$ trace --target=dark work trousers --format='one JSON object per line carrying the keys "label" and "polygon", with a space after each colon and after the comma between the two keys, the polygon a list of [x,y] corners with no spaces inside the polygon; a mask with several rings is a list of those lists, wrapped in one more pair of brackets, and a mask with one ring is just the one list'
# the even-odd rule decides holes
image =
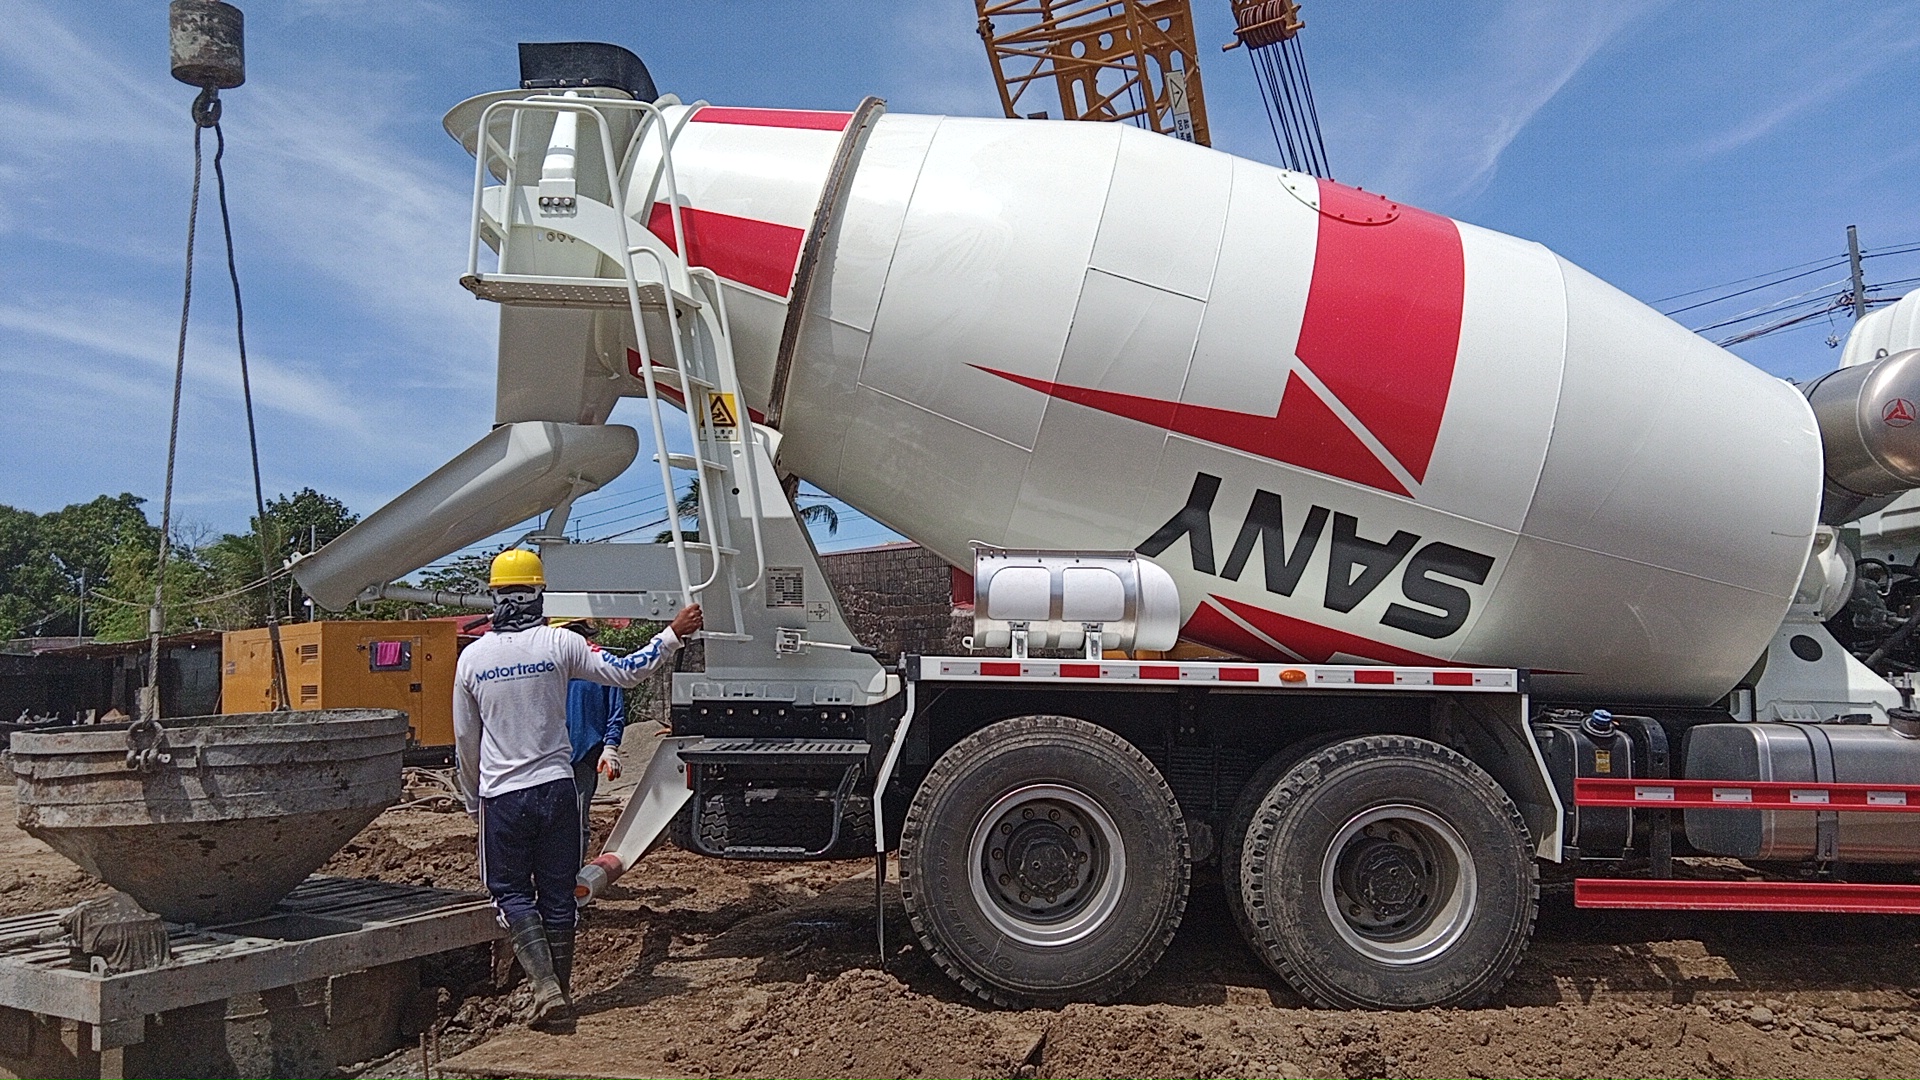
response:
{"label": "dark work trousers", "polygon": [[504,924],[527,913],[536,913],[550,930],[561,931],[574,927],[576,910],[574,886],[579,865],[579,807],[572,779],[559,779],[481,800],[483,879]]}
{"label": "dark work trousers", "polygon": [[584,757],[573,763],[574,779],[577,792],[580,821],[580,859],[583,864],[589,856],[591,843],[590,804],[597,790],[598,776],[597,766],[604,744],[595,744]]}

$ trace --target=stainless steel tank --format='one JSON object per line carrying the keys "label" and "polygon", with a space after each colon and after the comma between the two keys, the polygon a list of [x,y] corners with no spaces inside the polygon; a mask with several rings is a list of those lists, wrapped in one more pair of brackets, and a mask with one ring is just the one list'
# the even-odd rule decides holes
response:
{"label": "stainless steel tank", "polygon": [[[1724,723],[1690,728],[1684,750],[1686,778],[1706,780],[1913,784],[1920,775],[1920,739],[1904,737],[1884,725],[1769,723]],[[1685,810],[1685,829],[1689,844],[1711,854],[1765,861],[1815,858],[1862,863],[1920,863],[1920,832],[1910,814],[1859,811]],[[1831,851],[1820,852],[1822,829],[1829,832]]]}
{"label": "stainless steel tank", "polygon": [[20,828],[168,920],[209,925],[263,914],[401,795],[407,715],[390,710],[318,710],[174,718],[159,726],[128,724],[66,727],[13,734],[11,748]]}

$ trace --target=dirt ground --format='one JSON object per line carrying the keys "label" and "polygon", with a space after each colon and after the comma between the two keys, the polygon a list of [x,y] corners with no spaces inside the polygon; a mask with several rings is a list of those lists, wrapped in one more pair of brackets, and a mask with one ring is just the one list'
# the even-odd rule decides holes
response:
{"label": "dirt ground", "polygon": [[[919,951],[891,883],[887,891],[887,964],[877,963],[871,863],[760,864],[712,862],[669,849],[656,852],[588,913],[575,980],[582,1016],[573,1034],[538,1034],[512,1022],[526,990],[497,991],[481,966],[443,981],[434,1076],[799,1076],[1859,1076],[1920,1076],[1920,919],[1575,912],[1565,893],[1546,897],[1535,943],[1502,998],[1486,1009],[1381,1015],[1309,1009],[1247,951],[1233,931],[1215,876],[1197,878],[1185,925],[1160,965],[1119,1004],[1030,1011],[995,1010],[963,995]],[[323,872],[475,889],[472,829],[462,814],[391,810],[342,851]],[[67,905],[99,886],[16,829],[0,827],[0,915]],[[421,1076],[421,1054],[412,1048],[361,1068],[363,1077]],[[596,809],[598,827],[610,827],[614,806]]]}

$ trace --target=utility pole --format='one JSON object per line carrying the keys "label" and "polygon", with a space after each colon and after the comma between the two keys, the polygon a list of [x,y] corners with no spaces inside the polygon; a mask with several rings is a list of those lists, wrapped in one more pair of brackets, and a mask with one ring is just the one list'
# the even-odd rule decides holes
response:
{"label": "utility pole", "polygon": [[1858,243],[1857,226],[1849,225],[1847,229],[1848,248],[1851,271],[1852,303],[1855,319],[1859,320],[1866,312],[1866,303],[1861,251]]}

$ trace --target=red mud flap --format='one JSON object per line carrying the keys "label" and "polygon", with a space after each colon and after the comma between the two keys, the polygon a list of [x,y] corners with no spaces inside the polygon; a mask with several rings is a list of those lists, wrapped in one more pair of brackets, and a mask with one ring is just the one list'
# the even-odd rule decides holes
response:
{"label": "red mud flap", "polygon": [[1575,880],[1574,897],[1576,908],[1813,912],[1868,914],[1920,914],[1920,885],[1860,884],[1825,882],[1712,881],[1585,878]]}

